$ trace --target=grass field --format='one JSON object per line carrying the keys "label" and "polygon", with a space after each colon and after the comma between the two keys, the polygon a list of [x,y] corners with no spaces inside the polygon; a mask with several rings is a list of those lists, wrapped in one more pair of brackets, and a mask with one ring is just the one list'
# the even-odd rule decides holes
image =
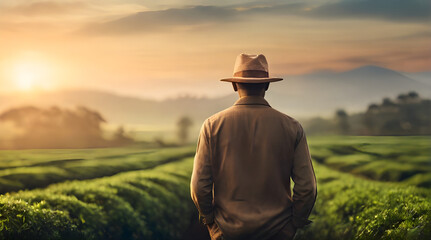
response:
{"label": "grass field", "polygon": [[[190,217],[196,211],[190,199],[189,184],[194,152],[194,146],[180,148],[156,149],[122,148],[106,149],[2,151],[0,157],[0,191],[5,194],[0,195],[0,239],[180,239],[190,222]],[[314,223],[298,232],[296,239],[431,239],[431,156],[430,151],[431,141],[429,137],[316,137],[308,139],[318,182],[318,196],[311,218]]]}

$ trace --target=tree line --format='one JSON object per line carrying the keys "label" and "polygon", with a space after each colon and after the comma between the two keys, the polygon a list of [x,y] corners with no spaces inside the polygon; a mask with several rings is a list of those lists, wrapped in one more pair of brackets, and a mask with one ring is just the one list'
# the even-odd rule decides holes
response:
{"label": "tree line", "polygon": [[318,117],[310,119],[304,122],[304,126],[309,134],[330,134],[353,135],[373,135],[377,136],[382,135],[431,135],[431,100],[420,97],[418,93],[411,91],[411,92],[400,94],[394,99],[384,97],[380,103],[373,103],[369,105],[367,109],[363,112],[350,115],[343,109],[337,109],[332,119],[326,119]]}

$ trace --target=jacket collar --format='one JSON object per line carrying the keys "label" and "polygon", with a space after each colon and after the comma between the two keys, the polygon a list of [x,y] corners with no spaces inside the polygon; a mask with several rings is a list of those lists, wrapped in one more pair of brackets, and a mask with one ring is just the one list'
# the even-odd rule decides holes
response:
{"label": "jacket collar", "polygon": [[258,96],[244,96],[246,97],[242,97],[237,100],[234,105],[263,105],[268,106],[270,107],[269,103],[262,97]]}

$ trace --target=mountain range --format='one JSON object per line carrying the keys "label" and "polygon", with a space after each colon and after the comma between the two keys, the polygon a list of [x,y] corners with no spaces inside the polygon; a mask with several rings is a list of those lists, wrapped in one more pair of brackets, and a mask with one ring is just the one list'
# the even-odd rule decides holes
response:
{"label": "mountain range", "polygon": [[[364,66],[345,72],[327,72],[323,71],[299,76],[285,76],[284,81],[271,83],[266,97],[271,106],[287,114],[299,119],[317,116],[331,116],[338,109],[344,109],[349,113],[364,111],[370,103],[380,103],[384,97],[395,98],[398,94],[415,91],[422,97],[431,98],[431,85],[427,78],[428,74],[410,74],[402,73],[389,69],[376,66]],[[207,117],[232,105],[238,97],[233,91],[221,97],[213,98],[179,97],[160,101],[127,96],[96,90],[59,90],[43,92],[0,95],[0,111],[25,105],[46,106],[57,106],[72,107],[76,105],[82,105],[98,111],[104,116],[109,123],[131,125],[138,125],[162,128],[166,127],[173,128],[180,116],[188,116],[197,123],[201,122]],[[416,75],[420,80],[414,79]]]}

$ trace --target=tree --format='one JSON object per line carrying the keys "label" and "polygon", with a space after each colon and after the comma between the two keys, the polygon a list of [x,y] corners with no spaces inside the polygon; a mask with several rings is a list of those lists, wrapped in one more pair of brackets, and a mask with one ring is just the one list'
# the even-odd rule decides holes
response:
{"label": "tree", "polygon": [[188,117],[186,116],[182,116],[177,123],[178,131],[178,135],[179,141],[182,145],[183,144],[187,143],[189,134],[189,129],[193,124],[192,120]]}
{"label": "tree", "polygon": [[399,94],[397,98],[398,102],[401,103],[405,104],[410,103],[415,103],[421,100],[418,93],[414,91],[410,91],[409,93],[405,94]]}
{"label": "tree", "polygon": [[103,136],[102,124],[106,121],[99,112],[81,106],[74,109],[69,109],[57,107],[45,108],[40,108],[31,106],[10,109],[0,114],[0,122],[10,122],[17,130],[12,139],[13,144],[12,148],[76,148],[99,147],[108,146],[109,142]]}
{"label": "tree", "polygon": [[414,99],[419,98],[419,96],[417,92],[413,91],[412,91],[408,93],[408,97]]}
{"label": "tree", "polygon": [[382,106],[393,106],[395,105],[391,99],[389,98],[384,98],[382,102]]}
{"label": "tree", "polygon": [[339,133],[344,135],[349,133],[350,127],[348,120],[348,116],[344,109],[338,109],[335,114],[335,119],[337,127],[339,131]]}
{"label": "tree", "polygon": [[376,104],[371,104],[368,106],[367,113],[369,113],[374,114],[379,112],[379,106]]}
{"label": "tree", "polygon": [[397,98],[399,102],[403,103],[407,101],[408,97],[408,95],[404,94],[399,94]]}
{"label": "tree", "polygon": [[115,132],[114,131],[114,136],[112,142],[114,146],[120,146],[129,144],[134,142],[133,138],[129,137],[126,133],[123,126],[119,126]]}

